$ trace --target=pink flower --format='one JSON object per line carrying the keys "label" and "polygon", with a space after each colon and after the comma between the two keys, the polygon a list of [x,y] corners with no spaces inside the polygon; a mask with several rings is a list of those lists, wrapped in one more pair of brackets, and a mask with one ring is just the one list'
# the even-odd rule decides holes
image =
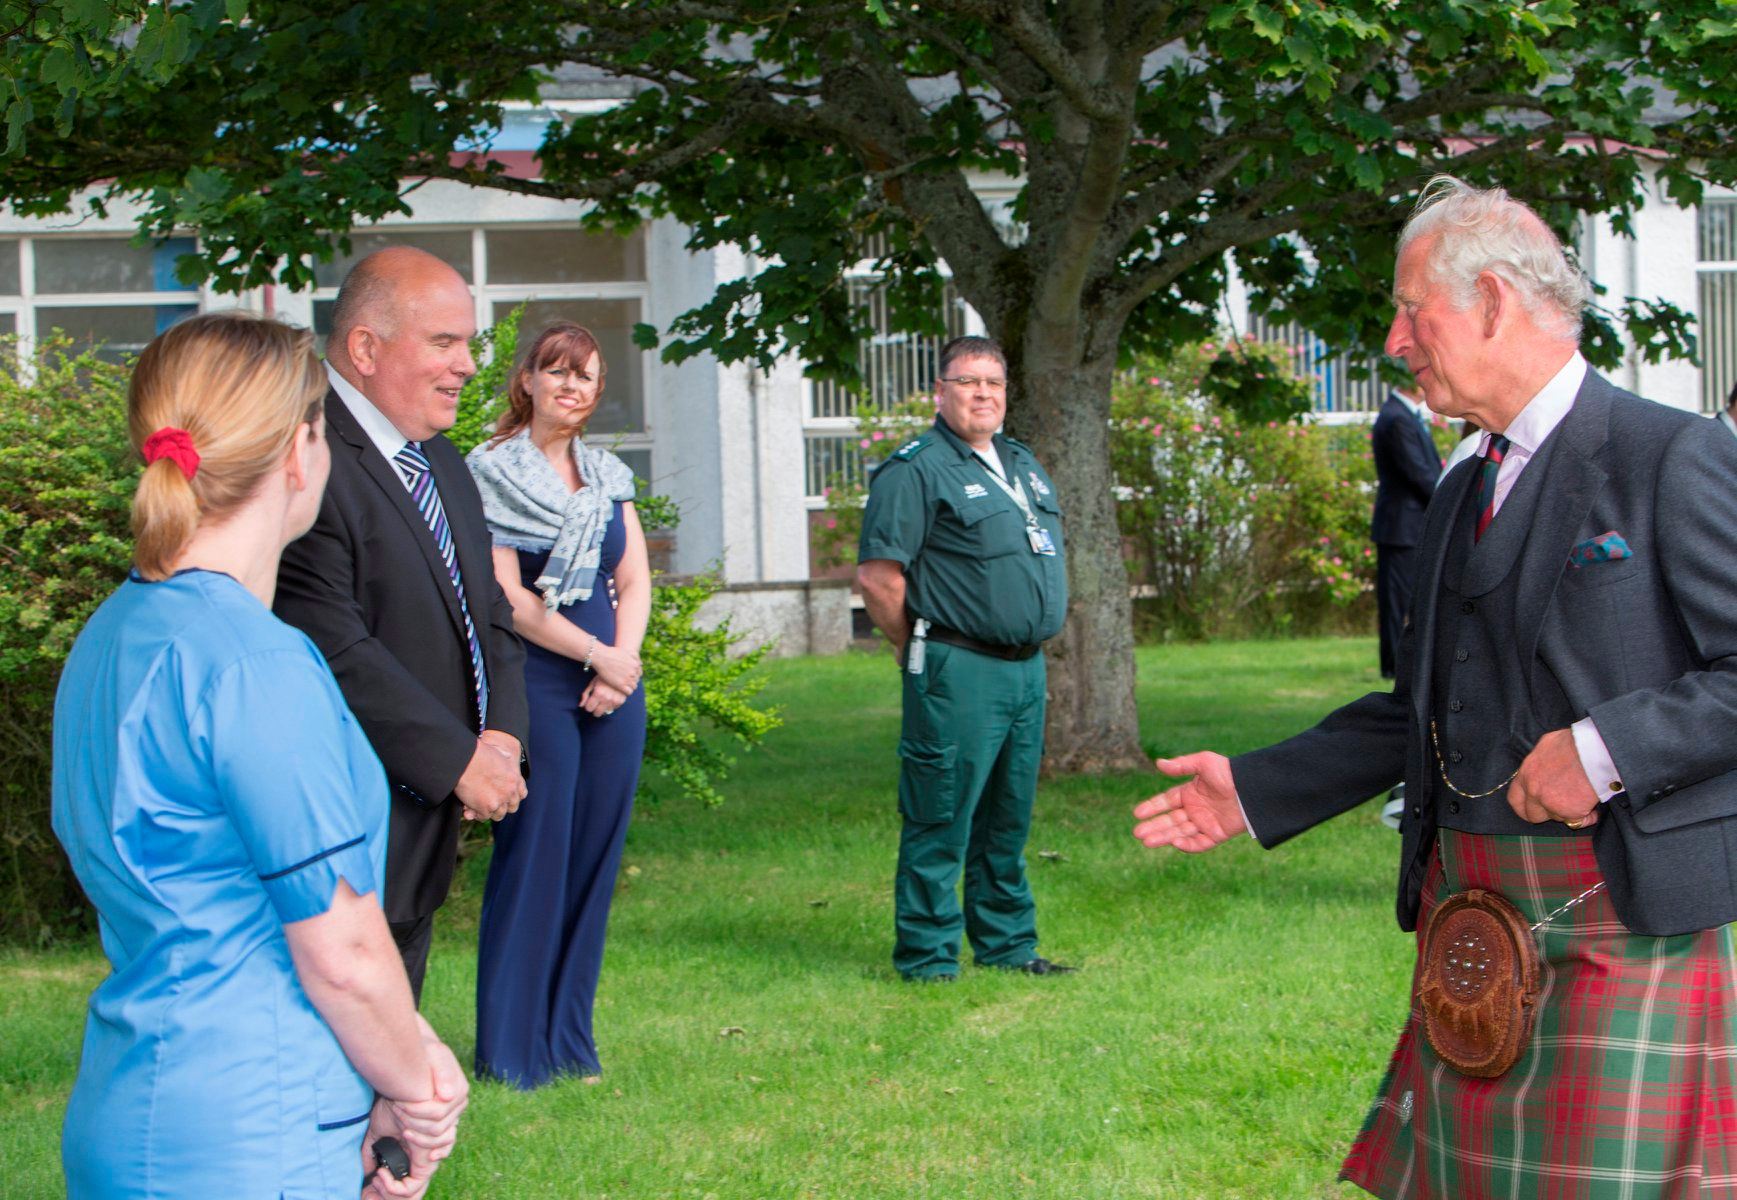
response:
{"label": "pink flower", "polygon": [[1216,415],[1211,418],[1210,422],[1213,427],[1219,427],[1221,424],[1221,419]]}
{"label": "pink flower", "polygon": [[836,519],[828,518],[825,523],[825,527],[828,529],[836,529],[837,525]]}
{"label": "pink flower", "polygon": [[1331,560],[1332,564],[1336,566],[1342,566],[1343,562],[1341,556],[1334,556]]}
{"label": "pink flower", "polygon": [[1216,344],[1212,342],[1204,342],[1201,347],[1204,352],[1211,353],[1216,352]]}
{"label": "pink flower", "polygon": [[1201,424],[1193,423],[1190,427],[1192,432],[1198,433],[1203,432]]}
{"label": "pink flower", "polygon": [[1153,386],[1159,386],[1161,381],[1159,377],[1153,376],[1155,377],[1149,377],[1147,381],[1148,385]]}
{"label": "pink flower", "polygon": [[871,446],[871,441],[865,438],[860,440],[859,443],[860,448],[866,449]]}
{"label": "pink flower", "polygon": [[1266,424],[1269,429],[1273,428],[1277,428],[1277,421],[1270,421]]}
{"label": "pink flower", "polygon": [[882,441],[886,435],[883,431],[878,431],[878,430],[872,433],[871,438],[874,441]]}
{"label": "pink flower", "polygon": [[1155,424],[1153,428],[1153,436],[1157,437],[1162,435],[1165,427],[1160,424]]}
{"label": "pink flower", "polygon": [[1319,537],[1318,545],[1319,544],[1324,546],[1330,544],[1330,538],[1326,536]]}

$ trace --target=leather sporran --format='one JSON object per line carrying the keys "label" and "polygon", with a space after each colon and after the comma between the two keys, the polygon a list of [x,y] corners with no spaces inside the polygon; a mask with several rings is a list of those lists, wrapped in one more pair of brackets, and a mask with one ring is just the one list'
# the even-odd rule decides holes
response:
{"label": "leather sporran", "polygon": [[1515,906],[1497,893],[1473,889],[1450,896],[1433,910],[1424,931],[1421,967],[1418,976],[1418,1001],[1423,1011],[1425,1034],[1439,1059],[1467,1076],[1491,1078],[1504,1074],[1524,1052],[1532,1032],[1543,979],[1538,945],[1527,921]]}

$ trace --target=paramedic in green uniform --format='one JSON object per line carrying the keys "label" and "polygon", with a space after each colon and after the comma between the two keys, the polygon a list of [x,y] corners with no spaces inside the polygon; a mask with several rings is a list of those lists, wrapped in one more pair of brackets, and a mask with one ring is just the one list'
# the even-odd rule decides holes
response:
{"label": "paramedic in green uniform", "polygon": [[[869,615],[891,642],[903,672],[900,797],[902,830],[895,888],[895,967],[907,980],[952,980],[958,976],[962,929],[969,936],[976,964],[1046,975],[1071,970],[1038,956],[1034,906],[1024,860],[1044,735],[1046,676],[1042,644],[1063,626],[1067,597],[1059,502],[1052,482],[1026,445],[997,434],[1006,413],[1007,370],[1004,352],[989,338],[964,336],[942,347],[936,393],[938,416],[933,429],[898,449],[873,475],[859,549],[859,579]],[[955,891],[964,872],[964,911]]]}

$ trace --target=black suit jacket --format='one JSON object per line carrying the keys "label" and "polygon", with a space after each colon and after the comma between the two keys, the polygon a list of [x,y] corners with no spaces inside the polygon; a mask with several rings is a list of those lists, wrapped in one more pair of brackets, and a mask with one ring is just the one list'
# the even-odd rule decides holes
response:
{"label": "black suit jacket", "polygon": [[1371,531],[1372,540],[1380,544],[1406,546],[1417,545],[1424,529],[1424,514],[1441,476],[1441,461],[1431,437],[1405,401],[1390,392],[1373,425],[1372,444],[1377,480]]}
{"label": "black suit jacket", "polygon": [[[1527,468],[1546,471],[1534,522],[1520,551],[1512,648],[1525,664],[1529,682],[1548,674],[1578,718],[1591,715],[1626,788],[1606,804],[1591,836],[1618,915],[1637,934],[1667,935],[1709,928],[1737,919],[1737,693],[1737,488],[1737,440],[1714,422],[1640,399],[1589,373],[1572,409],[1552,435],[1551,455]],[[1437,775],[1428,740],[1439,587],[1449,532],[1480,466],[1472,459],[1448,474],[1425,523],[1412,628],[1406,631],[1392,693],[1370,693],[1284,743],[1233,759],[1232,772],[1246,812],[1263,845],[1273,846],[1405,779],[1407,787],[1396,912],[1403,929],[1415,928],[1425,867],[1436,836]],[[1630,556],[1569,568],[1575,546],[1613,531],[1626,542]],[[1524,754],[1532,740],[1516,728],[1512,749]]]}
{"label": "black suit jacket", "polygon": [[[457,596],[432,534],[398,476],[334,392],[326,400],[326,425],[332,461],[330,478],[315,525],[283,554],[274,607],[278,616],[308,633],[329,662],[344,695],[384,766],[391,785],[392,802],[384,906],[389,921],[407,921],[435,911],[448,893],[462,814],[452,792],[475,750],[477,734],[472,672]],[[441,496],[489,680],[488,725],[526,742],[528,731],[522,644],[513,630],[510,607],[493,574],[491,545],[478,492],[458,451],[442,436],[421,443]]]}

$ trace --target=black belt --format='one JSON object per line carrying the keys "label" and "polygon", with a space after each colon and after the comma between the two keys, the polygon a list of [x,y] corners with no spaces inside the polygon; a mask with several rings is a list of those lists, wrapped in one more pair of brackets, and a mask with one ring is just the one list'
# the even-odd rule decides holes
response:
{"label": "black belt", "polygon": [[997,645],[983,642],[955,630],[931,624],[925,634],[928,639],[963,648],[974,652],[1009,661],[1024,661],[1036,655],[1042,648],[1042,644],[1016,645]]}

